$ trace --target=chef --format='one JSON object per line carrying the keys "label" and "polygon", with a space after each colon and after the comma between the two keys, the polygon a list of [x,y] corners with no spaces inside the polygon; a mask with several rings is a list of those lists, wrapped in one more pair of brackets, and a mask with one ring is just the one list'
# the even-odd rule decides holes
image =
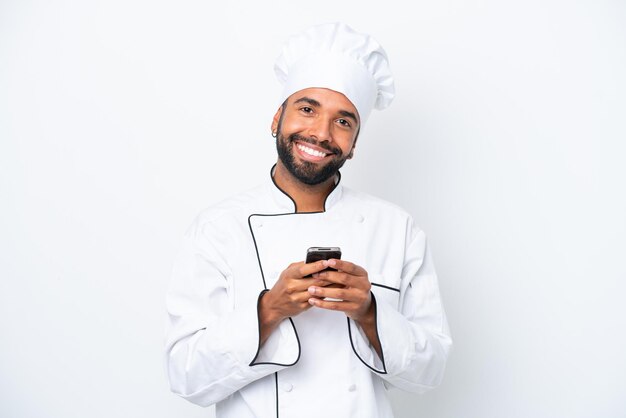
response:
{"label": "chef", "polygon": [[[279,157],[260,186],[209,207],[199,214],[186,233],[175,264],[167,299],[168,321],[165,352],[165,365],[172,392],[198,405],[216,405],[217,418],[393,417],[387,391],[394,387],[419,394],[441,383],[451,341],[426,236],[405,211],[391,203],[342,186],[339,170],[354,153],[357,138],[373,108],[385,109],[394,97],[394,85],[385,51],[371,36],[356,32],[341,22],[314,26],[288,39],[274,67],[283,88],[271,126]],[[341,257],[305,263],[307,248],[317,246],[340,247]]]}

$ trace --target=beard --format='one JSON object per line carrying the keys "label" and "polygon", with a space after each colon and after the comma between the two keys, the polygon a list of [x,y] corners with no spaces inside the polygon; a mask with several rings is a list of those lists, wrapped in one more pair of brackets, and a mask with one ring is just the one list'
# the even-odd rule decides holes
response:
{"label": "beard", "polygon": [[[320,184],[332,177],[335,176],[348,158],[343,156],[343,153],[340,148],[331,146],[325,142],[321,142],[294,133],[285,138],[278,128],[276,142],[278,157],[289,172],[297,179],[303,183],[311,186]],[[313,144],[328,151],[332,154],[331,160],[321,167],[317,164],[307,161],[296,162],[294,155],[294,146],[296,140],[301,142]]]}

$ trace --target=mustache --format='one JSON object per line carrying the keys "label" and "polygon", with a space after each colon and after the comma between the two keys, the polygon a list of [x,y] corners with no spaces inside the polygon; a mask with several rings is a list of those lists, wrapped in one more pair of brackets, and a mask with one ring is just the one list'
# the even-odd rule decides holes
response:
{"label": "mustache", "polygon": [[331,146],[327,141],[320,142],[315,140],[311,138],[305,137],[299,134],[295,133],[288,136],[289,143],[290,142],[298,141],[308,143],[322,148],[330,153],[340,156],[343,154],[340,148]]}

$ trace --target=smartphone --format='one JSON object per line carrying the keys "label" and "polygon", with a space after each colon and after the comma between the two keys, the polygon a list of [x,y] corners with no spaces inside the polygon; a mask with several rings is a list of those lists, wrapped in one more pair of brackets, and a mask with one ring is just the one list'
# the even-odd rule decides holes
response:
{"label": "smartphone", "polygon": [[[321,260],[336,259],[341,259],[341,249],[338,247],[310,247],[307,251],[306,259],[306,263],[309,263]],[[332,283],[325,286],[326,287],[342,287],[344,286],[334,283]],[[336,271],[336,269],[328,267],[321,271],[328,271],[326,270]],[[340,301],[340,299],[324,298],[327,300]],[[311,277],[310,275],[306,277]]]}
{"label": "smartphone", "polygon": [[307,249],[306,259],[305,263],[309,263],[321,260],[336,259],[341,259],[341,249],[338,247],[311,247]]}

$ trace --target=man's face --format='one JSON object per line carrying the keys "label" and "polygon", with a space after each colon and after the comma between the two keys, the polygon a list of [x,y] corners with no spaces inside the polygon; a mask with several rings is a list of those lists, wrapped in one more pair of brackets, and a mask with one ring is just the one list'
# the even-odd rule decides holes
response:
{"label": "man's face", "polygon": [[272,125],[272,130],[277,132],[277,150],[280,161],[295,178],[308,185],[320,184],[335,175],[345,162],[352,157],[352,153],[359,129],[358,112],[352,103],[342,94],[332,90],[320,88],[310,88],[295,92],[275,114]]}

